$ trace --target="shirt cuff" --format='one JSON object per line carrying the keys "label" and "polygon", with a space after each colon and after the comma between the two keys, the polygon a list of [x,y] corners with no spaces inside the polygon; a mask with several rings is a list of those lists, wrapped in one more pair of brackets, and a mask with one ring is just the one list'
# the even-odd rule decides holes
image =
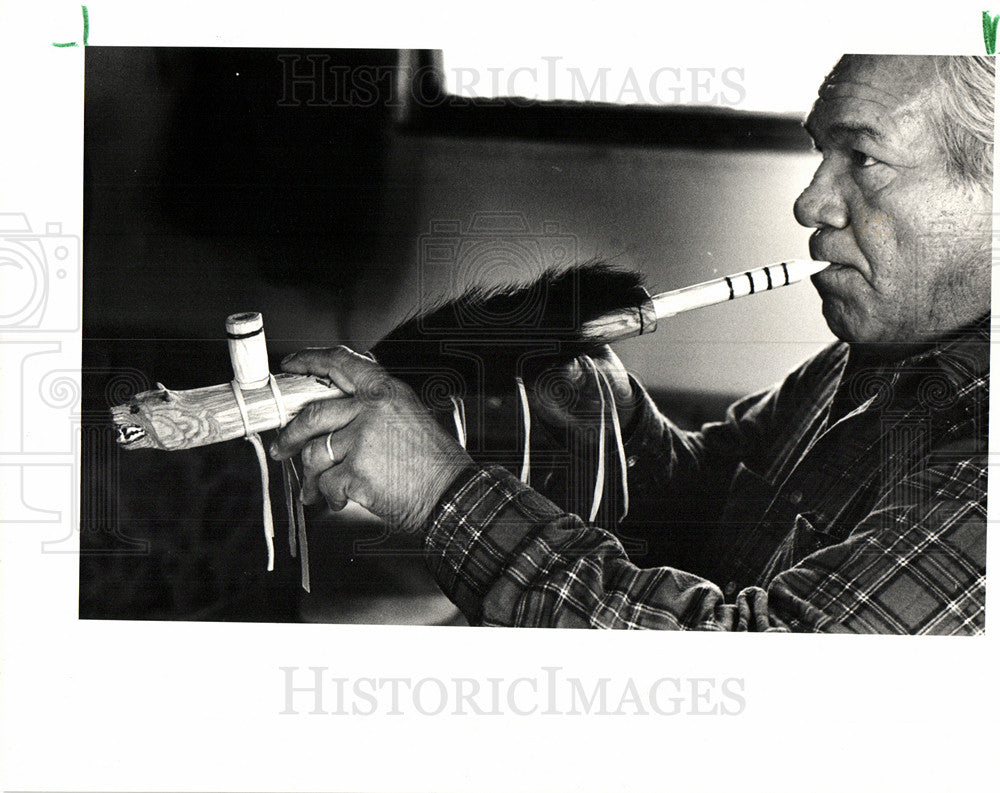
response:
{"label": "shirt cuff", "polygon": [[469,466],[453,481],[432,514],[425,539],[426,562],[440,587],[473,625],[481,623],[484,598],[538,528],[562,516],[564,511],[524,484],[506,469],[498,466],[483,468]]}

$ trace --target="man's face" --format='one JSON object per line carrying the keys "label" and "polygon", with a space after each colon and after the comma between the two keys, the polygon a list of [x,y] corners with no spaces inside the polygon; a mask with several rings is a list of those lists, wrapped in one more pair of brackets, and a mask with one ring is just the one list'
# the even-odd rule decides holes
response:
{"label": "man's face", "polygon": [[823,157],[811,183],[796,200],[794,211],[798,223],[818,229],[810,238],[810,252],[814,259],[831,261],[835,264],[813,277],[828,325],[839,338],[851,342],[914,342],[928,340],[976,320],[989,311],[991,215],[991,194],[948,172],[946,155],[932,120],[937,100],[932,93],[937,79],[932,57],[858,56],[843,59],[821,89],[806,125]]}

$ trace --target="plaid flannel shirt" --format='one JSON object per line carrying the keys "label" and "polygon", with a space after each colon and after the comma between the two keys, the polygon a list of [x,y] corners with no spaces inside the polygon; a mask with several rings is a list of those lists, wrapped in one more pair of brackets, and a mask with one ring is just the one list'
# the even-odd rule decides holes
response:
{"label": "plaid flannel shirt", "polygon": [[[663,504],[664,523],[682,542],[710,549],[710,569],[702,576],[669,566],[641,568],[632,563],[615,535],[562,510],[502,468],[469,468],[449,487],[429,522],[425,544],[428,564],[441,587],[474,625],[788,631],[966,634],[984,632],[989,325],[987,318],[951,338],[898,362],[868,361],[841,343],[825,348],[776,387],[733,404],[724,421],[705,425],[700,432],[682,432],[659,413],[647,395],[626,445],[631,497]],[[724,494],[702,518],[677,524],[671,505],[717,488]]]}

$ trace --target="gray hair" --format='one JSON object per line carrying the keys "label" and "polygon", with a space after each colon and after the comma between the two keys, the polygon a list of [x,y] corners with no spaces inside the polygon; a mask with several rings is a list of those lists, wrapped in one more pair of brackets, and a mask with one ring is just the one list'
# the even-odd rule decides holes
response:
{"label": "gray hair", "polygon": [[948,161],[948,168],[953,177],[992,192],[993,168],[995,58],[990,56],[943,56],[933,58],[939,79],[937,111],[935,121]]}

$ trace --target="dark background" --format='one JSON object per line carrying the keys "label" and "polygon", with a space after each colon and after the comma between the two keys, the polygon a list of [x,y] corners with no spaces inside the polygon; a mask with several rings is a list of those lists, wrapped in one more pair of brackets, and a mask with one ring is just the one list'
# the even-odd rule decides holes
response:
{"label": "dark background", "polygon": [[[794,226],[789,207],[815,164],[795,119],[702,108],[624,108],[558,102],[519,107],[500,101],[473,104],[445,101],[432,68],[436,54],[389,50],[316,51],[89,47],[86,52],[84,290],[84,409],[80,615],[87,618],[277,620],[461,623],[423,569],[413,538],[384,538],[378,522],[355,508],[335,517],[320,510],[309,513],[313,595],[299,592],[297,562],[288,558],[277,468],[271,471],[276,518],[276,571],[266,574],[257,465],[250,446],[240,441],[183,452],[117,451],[106,408],[159,381],[176,390],[220,383],[231,378],[222,321],[233,312],[259,309],[264,315],[274,371],[281,356],[300,347],[344,342],[364,350],[432,296],[511,274],[525,281],[537,273],[538,262],[428,265],[422,247],[445,227],[466,236],[479,217],[502,215],[522,223],[517,240],[567,239],[573,261],[597,256],[644,272],[655,292],[792,256],[805,256],[806,232]],[[681,317],[651,338],[622,343],[617,351],[674,419],[689,427],[717,416],[732,397],[773,381],[826,338],[813,293],[803,288]],[[289,58],[300,75],[313,66],[308,56],[328,70],[320,97],[307,85],[289,83]],[[344,92],[335,76],[360,72],[373,76],[366,94]],[[672,549],[655,541],[637,553],[637,563],[655,563]],[[406,81],[417,73],[427,82],[418,95],[442,100],[414,104]],[[658,518],[655,508],[631,519],[649,528]]]}

